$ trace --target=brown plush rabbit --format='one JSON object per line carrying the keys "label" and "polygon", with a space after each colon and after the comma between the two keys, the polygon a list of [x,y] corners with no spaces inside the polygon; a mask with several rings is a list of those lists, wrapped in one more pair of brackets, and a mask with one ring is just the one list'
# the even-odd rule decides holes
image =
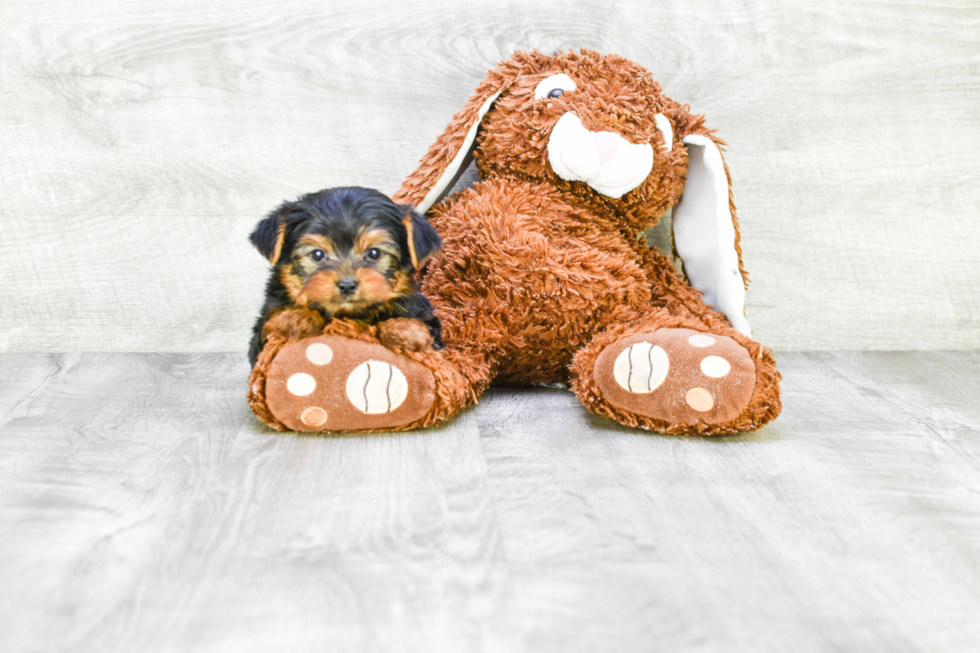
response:
{"label": "brown plush rabbit", "polygon": [[[407,341],[382,347],[376,328],[338,320],[326,326],[319,337],[298,340],[272,334],[253,372],[250,401],[257,414],[273,427],[303,430],[401,430],[439,422],[476,400],[493,381],[514,386],[566,381],[589,410],[630,426],[677,434],[722,434],[753,430],[775,418],[780,410],[779,377],[771,351],[752,340],[744,312],[745,271],[742,267],[738,227],[719,140],[684,106],[666,97],[646,69],[621,57],[584,50],[550,56],[537,52],[518,52],[490,73],[393,198],[427,213],[443,240],[443,248],[425,268],[422,287],[442,322],[446,350],[435,352]],[[673,207],[674,244],[687,279],[677,275],[669,258],[636,237]],[[474,187],[443,199],[474,157],[481,180]],[[296,373],[314,377],[321,394],[291,396],[287,384]],[[306,351],[316,342],[338,352],[333,364],[318,365]],[[312,405],[329,416],[316,428],[304,428],[301,416]],[[378,364],[374,380],[363,371],[370,360]]]}

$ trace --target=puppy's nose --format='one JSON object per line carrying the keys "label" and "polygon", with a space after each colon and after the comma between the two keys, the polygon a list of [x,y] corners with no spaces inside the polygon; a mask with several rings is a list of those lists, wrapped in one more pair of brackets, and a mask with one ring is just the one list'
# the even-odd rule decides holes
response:
{"label": "puppy's nose", "polygon": [[347,276],[341,279],[337,282],[337,286],[342,295],[348,296],[354,293],[358,286],[358,282],[353,277]]}

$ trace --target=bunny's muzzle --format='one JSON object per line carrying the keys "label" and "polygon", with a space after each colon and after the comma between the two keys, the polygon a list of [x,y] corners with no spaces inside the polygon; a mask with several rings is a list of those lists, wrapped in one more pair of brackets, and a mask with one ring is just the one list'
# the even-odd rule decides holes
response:
{"label": "bunny's muzzle", "polygon": [[592,132],[583,126],[579,117],[572,112],[564,114],[554,126],[548,142],[549,161],[555,173],[565,181],[582,181],[601,194],[616,200],[641,185],[652,170],[654,153],[651,144],[633,144],[618,134],[606,131]]}

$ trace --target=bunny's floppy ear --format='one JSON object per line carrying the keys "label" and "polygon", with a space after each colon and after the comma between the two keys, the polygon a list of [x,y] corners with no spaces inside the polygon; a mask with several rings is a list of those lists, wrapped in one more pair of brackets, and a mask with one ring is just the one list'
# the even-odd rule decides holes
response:
{"label": "bunny's floppy ear", "polygon": [[471,161],[478,131],[481,121],[490,110],[495,100],[523,74],[529,72],[527,65],[516,56],[489,72],[487,77],[476,89],[465,105],[453,118],[422,160],[414,173],[407,178],[400,189],[393,197],[394,201],[413,205],[424,214],[445,196],[463,173]]}
{"label": "bunny's floppy ear", "polygon": [[688,170],[682,196],[672,213],[674,246],[683,264],[683,269],[691,285],[702,292],[704,301],[726,315],[734,328],[744,335],[751,336],[751,331],[744,314],[747,275],[742,266],[737,217],[731,196],[729,172],[724,162],[716,139],[706,133],[699,116],[688,123],[699,132],[680,136],[688,152]]}

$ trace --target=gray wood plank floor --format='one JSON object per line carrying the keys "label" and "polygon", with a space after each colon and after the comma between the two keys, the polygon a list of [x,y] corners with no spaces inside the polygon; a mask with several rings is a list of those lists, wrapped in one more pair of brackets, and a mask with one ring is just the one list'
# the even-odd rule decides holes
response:
{"label": "gray wood plank floor", "polygon": [[493,389],[479,406],[440,428],[399,435],[316,437],[273,434],[255,421],[244,403],[246,365],[239,354],[17,354],[0,359],[0,651],[386,651],[627,652],[638,651],[980,651],[980,353],[923,353],[783,353],[785,412],[773,426],[754,434],[721,439],[670,438],[633,431],[588,414],[567,391],[544,389]]}

